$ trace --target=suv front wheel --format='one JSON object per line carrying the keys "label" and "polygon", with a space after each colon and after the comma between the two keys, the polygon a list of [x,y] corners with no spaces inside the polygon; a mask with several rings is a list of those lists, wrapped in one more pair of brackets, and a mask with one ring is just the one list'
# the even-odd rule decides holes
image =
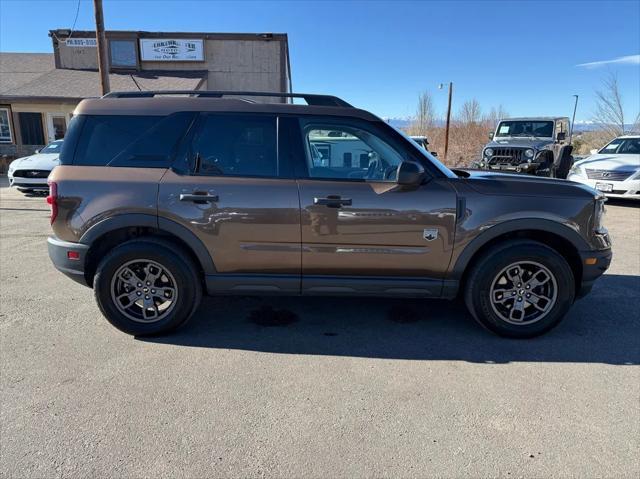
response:
{"label": "suv front wheel", "polygon": [[126,242],[110,251],[99,265],[94,280],[94,293],[100,309],[109,322],[122,331],[135,336],[155,335],[169,332],[185,323],[193,314],[199,305],[201,297],[201,286],[193,261],[175,245],[155,238],[146,238]]}
{"label": "suv front wheel", "polygon": [[502,336],[517,338],[530,338],[545,333],[559,323],[573,303],[575,294],[575,285],[573,273],[565,259],[554,250],[538,242],[523,240],[514,240],[503,243],[481,257],[470,273],[466,281],[465,298],[466,305],[475,319],[486,328]]}

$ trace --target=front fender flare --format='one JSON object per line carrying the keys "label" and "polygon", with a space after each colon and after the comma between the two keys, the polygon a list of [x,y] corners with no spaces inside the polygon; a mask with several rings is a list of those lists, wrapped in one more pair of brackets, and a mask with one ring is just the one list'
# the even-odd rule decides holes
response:
{"label": "front fender flare", "polygon": [[551,220],[541,219],[519,219],[508,221],[494,225],[482,233],[465,246],[462,252],[458,257],[451,271],[448,279],[460,280],[472,259],[479,250],[491,241],[503,235],[525,230],[530,230],[554,234],[564,239],[573,244],[577,251],[583,251],[592,249],[588,243],[578,232],[563,224]]}

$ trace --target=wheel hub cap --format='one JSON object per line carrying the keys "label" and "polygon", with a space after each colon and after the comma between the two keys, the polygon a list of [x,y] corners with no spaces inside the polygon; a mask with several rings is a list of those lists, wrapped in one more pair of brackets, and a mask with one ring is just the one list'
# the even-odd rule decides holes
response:
{"label": "wheel hub cap", "polygon": [[158,262],[145,259],[128,261],[118,269],[113,277],[111,284],[111,297],[118,310],[128,318],[137,322],[152,323],[163,319],[172,311],[176,304],[178,292],[175,279],[169,270]]}
{"label": "wheel hub cap", "polygon": [[509,323],[517,325],[527,325],[539,321],[547,315],[556,303],[558,291],[556,279],[549,269],[538,262],[524,261],[511,264],[498,273],[492,283],[490,291],[490,300],[493,311],[503,320]]}

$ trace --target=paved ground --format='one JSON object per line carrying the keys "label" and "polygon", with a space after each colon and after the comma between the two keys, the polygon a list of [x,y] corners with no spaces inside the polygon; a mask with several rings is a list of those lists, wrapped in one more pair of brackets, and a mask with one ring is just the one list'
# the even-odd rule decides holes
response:
{"label": "paved ground", "polygon": [[[0,187],[0,400],[0,477],[209,477],[213,476],[342,477],[370,476],[521,477],[637,477],[640,473],[640,208],[629,205],[609,205],[607,223],[615,238],[614,264],[589,297],[577,303],[563,324],[547,336],[531,341],[500,340],[477,327],[462,309],[445,302],[395,301],[376,299],[278,299],[238,298],[205,300],[193,321],[175,337],[138,341],[116,331],[100,315],[90,292],[54,271],[47,258],[48,213],[42,198],[27,198]],[[246,319],[264,303],[294,311],[300,320],[285,327],[263,327]],[[390,321],[389,309],[408,307],[419,321]]]}

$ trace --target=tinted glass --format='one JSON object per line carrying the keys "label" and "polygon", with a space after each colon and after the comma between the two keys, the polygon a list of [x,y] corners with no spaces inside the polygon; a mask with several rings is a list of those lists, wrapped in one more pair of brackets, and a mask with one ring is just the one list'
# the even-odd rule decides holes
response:
{"label": "tinted glass", "polygon": [[73,164],[89,166],[105,166],[120,153],[143,135],[163,118],[156,116],[96,116],[86,116],[80,140],[75,155]]}
{"label": "tinted glass", "polygon": [[175,145],[184,133],[194,115],[193,113],[177,113],[167,117],[157,116],[86,116],[73,162],[75,165],[97,166],[167,167],[170,163]]}
{"label": "tinted glass", "polygon": [[59,159],[61,165],[69,165],[73,163],[74,155],[78,141],[79,141],[82,129],[86,116],[82,115],[76,115],[71,120],[68,126],[67,133],[61,149]]}
{"label": "tinted glass", "polygon": [[243,176],[252,176],[273,177],[278,176],[276,117],[247,115],[225,115],[207,114],[203,119],[202,124],[194,138],[192,146],[192,155],[199,160],[193,162],[197,174],[208,175]]}
{"label": "tinted glass", "polygon": [[378,135],[354,125],[344,124],[329,124],[325,125],[309,123],[303,129],[307,153],[307,164],[310,178],[361,179],[379,181],[395,181],[399,164],[403,161],[403,156]]}
{"label": "tinted glass", "polygon": [[154,167],[168,167],[173,157],[175,147],[195,116],[193,112],[175,113],[164,118],[148,130],[111,160],[108,166]]}

